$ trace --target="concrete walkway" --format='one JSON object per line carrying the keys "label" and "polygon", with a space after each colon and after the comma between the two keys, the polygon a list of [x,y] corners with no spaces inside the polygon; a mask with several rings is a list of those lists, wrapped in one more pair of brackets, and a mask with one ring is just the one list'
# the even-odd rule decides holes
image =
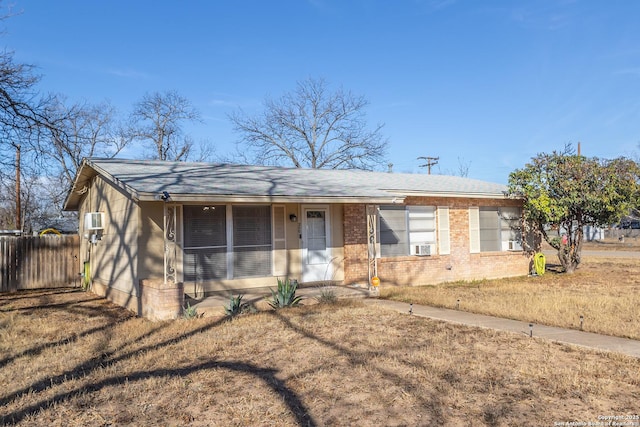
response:
{"label": "concrete walkway", "polygon": [[531,332],[533,337],[542,338],[562,343],[575,345],[592,349],[615,352],[640,358],[640,341],[603,335],[575,330],[534,324],[531,329],[529,323],[520,321],[495,317],[448,309],[417,305],[394,301],[370,298],[365,300],[367,304],[385,309],[393,310],[409,315],[411,310],[412,315],[465,325],[517,333],[529,336]]}

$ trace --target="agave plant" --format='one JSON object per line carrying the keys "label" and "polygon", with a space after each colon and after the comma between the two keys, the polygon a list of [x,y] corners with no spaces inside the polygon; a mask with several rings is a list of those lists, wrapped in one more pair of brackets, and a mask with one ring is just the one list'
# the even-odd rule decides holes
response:
{"label": "agave plant", "polygon": [[229,305],[227,308],[225,305],[225,312],[227,316],[234,316],[243,312],[246,308],[246,304],[241,302],[244,295],[240,294],[235,297],[231,294]]}
{"label": "agave plant", "polygon": [[297,281],[291,281],[287,278],[283,280],[278,278],[278,287],[277,292],[271,289],[272,299],[269,303],[271,307],[275,309],[280,308],[296,306],[299,304],[302,298],[301,296],[296,296],[296,292],[298,285]]}
{"label": "agave plant", "polygon": [[194,319],[202,316],[197,312],[197,311],[196,307],[194,307],[190,306],[190,303],[187,303],[187,306],[183,308],[183,315],[185,319]]}

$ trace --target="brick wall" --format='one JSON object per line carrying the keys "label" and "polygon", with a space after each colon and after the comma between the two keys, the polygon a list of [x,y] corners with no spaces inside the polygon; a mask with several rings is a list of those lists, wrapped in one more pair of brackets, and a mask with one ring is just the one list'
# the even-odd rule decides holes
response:
{"label": "brick wall", "polygon": [[151,320],[165,320],[174,319],[180,317],[182,313],[184,302],[184,287],[182,283],[165,285],[162,279],[144,279],[140,281],[141,315]]}
{"label": "brick wall", "polygon": [[[526,275],[529,271],[530,257],[522,252],[487,252],[475,254],[470,254],[468,208],[472,206],[521,206],[521,201],[506,199],[479,199],[408,197],[405,201],[405,205],[448,206],[449,210],[451,254],[445,255],[436,255],[421,257],[413,256],[386,258],[378,259],[378,273],[382,286],[389,285],[409,286],[431,284],[462,280],[473,280]],[[368,281],[368,258],[366,216],[365,205],[359,204],[345,205],[344,214],[345,246],[345,284],[359,284],[366,285]]]}
{"label": "brick wall", "polygon": [[364,204],[346,204],[343,209],[344,221],[343,227],[344,233],[344,280],[346,284],[368,284],[368,257],[367,234],[366,207]]}

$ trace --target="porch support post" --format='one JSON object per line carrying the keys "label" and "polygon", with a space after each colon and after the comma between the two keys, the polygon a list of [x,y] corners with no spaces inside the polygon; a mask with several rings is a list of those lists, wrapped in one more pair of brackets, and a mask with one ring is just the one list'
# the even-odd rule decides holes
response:
{"label": "porch support post", "polygon": [[164,205],[164,268],[164,284],[176,284],[176,227],[176,208],[175,204],[165,202]]}
{"label": "porch support post", "polygon": [[368,287],[371,291],[372,284],[371,279],[377,276],[377,254],[376,249],[377,243],[376,238],[377,218],[375,205],[366,205],[367,227],[368,258]]}

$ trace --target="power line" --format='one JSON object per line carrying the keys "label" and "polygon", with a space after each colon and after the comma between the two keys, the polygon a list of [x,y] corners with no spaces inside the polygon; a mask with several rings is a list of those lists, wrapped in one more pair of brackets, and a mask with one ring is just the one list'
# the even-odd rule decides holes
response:
{"label": "power line", "polygon": [[436,165],[438,163],[439,157],[432,157],[426,156],[428,157],[419,157],[416,159],[421,160],[425,160],[426,162],[425,164],[421,165],[418,166],[420,167],[427,167],[428,169],[428,173],[430,176],[431,172],[431,167]]}

